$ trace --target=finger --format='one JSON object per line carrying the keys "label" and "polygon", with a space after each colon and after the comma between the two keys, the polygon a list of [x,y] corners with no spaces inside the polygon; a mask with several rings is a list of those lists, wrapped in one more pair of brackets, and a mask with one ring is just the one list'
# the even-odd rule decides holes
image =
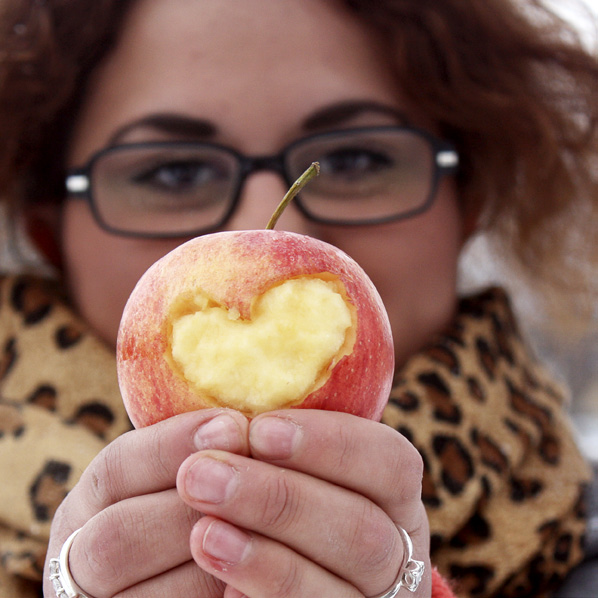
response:
{"label": "finger", "polygon": [[182,502],[174,489],[161,492],[124,500],[102,511],[85,525],[77,536],[72,546],[69,560],[71,569],[81,587],[93,588],[96,598],[114,595],[121,591],[179,566],[191,560],[188,538],[193,525],[201,516]]}
{"label": "finger", "polygon": [[[150,427],[128,433],[112,443],[97,456],[57,511],[53,520],[46,569],[50,558],[57,556],[63,543],[70,534],[107,507],[135,496],[160,492],[174,487],[178,468],[185,458],[194,451],[215,447],[243,454],[248,454],[247,437],[247,419],[235,411],[218,409],[201,411],[180,415]],[[119,545],[121,537],[111,536],[114,542]],[[122,531],[122,537],[130,531],[125,527]],[[188,536],[181,544],[188,547]],[[75,545],[70,555],[75,554]]]}
{"label": "finger", "polygon": [[182,597],[221,598],[224,596],[225,583],[202,570],[196,562],[192,560],[159,576],[145,581],[118,594],[118,598],[149,598]]}
{"label": "finger", "polygon": [[86,524],[77,535],[71,547],[69,558],[69,570],[78,585],[95,598],[142,596],[146,598],[159,598],[170,595],[194,595],[199,590],[202,597],[222,597],[224,585],[205,572],[199,569],[192,559],[189,544],[189,535],[194,524],[201,516],[182,502],[174,488],[163,492],[124,500],[104,510]]}
{"label": "finger", "polygon": [[[416,557],[425,561],[429,552],[429,527],[421,499],[421,487],[423,475],[423,461],[420,454],[406,438],[389,426],[344,413],[309,410],[286,410],[260,415],[251,422],[249,435],[250,449],[255,458],[308,474],[351,490],[370,499],[389,515],[395,524],[404,528],[412,538]],[[425,581],[430,582],[428,574]]]}
{"label": "finger", "polygon": [[402,517],[408,519],[416,515],[420,508],[423,465],[421,456],[408,440],[389,426],[344,413],[309,410],[286,410],[257,416],[250,424],[249,439],[251,452],[254,457],[287,468],[297,470],[352,490],[370,499],[391,515],[401,513]]}
{"label": "finger", "polygon": [[286,546],[371,595],[388,587],[396,573],[397,563],[403,559],[403,544],[396,526],[387,514],[371,501],[351,491],[307,475],[244,457],[213,451],[204,451],[189,457],[183,464],[179,473],[178,488],[183,499],[196,509],[267,537]]}
{"label": "finger", "polygon": [[101,510],[122,500],[136,496],[158,492],[173,487],[178,469],[185,458],[194,452],[208,448],[216,448],[241,454],[248,454],[247,428],[248,422],[244,416],[234,410],[210,409],[179,415],[151,426],[130,432],[120,437],[103,450],[87,469],[74,489],[69,500],[76,501],[80,506],[81,519],[73,526],[73,530]]}
{"label": "finger", "polygon": [[362,594],[353,586],[320,566],[280,544],[258,534],[245,531],[221,520],[210,517],[204,517],[195,526],[191,535],[191,544],[193,556],[200,567],[233,587],[224,596],[266,596],[270,598],[303,598],[307,596],[342,596],[348,598],[362,598]]}

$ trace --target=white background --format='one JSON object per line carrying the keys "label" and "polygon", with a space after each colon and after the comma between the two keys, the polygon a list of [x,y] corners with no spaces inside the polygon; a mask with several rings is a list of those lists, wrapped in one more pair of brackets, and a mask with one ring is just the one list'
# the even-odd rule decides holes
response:
{"label": "white background", "polygon": [[595,48],[598,41],[598,0],[547,0],[547,4],[551,5],[558,13],[574,22],[579,28],[585,40]]}

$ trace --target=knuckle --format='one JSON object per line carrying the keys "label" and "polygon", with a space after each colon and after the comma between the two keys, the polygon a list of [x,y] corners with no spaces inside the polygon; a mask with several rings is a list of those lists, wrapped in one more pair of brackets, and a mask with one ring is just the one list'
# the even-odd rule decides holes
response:
{"label": "knuckle", "polygon": [[[122,527],[119,527],[117,518],[103,518],[103,522],[96,522],[86,527],[85,536],[80,543],[81,561],[85,563],[83,567],[85,579],[89,579],[89,587],[93,587],[98,594],[109,593],[114,587],[118,587],[123,576],[123,563],[127,562],[126,557],[123,553],[120,538]],[[81,581],[82,587],[88,587],[86,582]]]}
{"label": "knuckle", "polygon": [[[92,519],[85,528],[84,556],[86,560],[85,568],[93,581],[94,586],[108,594],[118,588],[127,587],[130,571],[142,564],[142,555],[147,554],[147,548],[156,531],[153,525],[155,519],[145,509],[133,508],[129,502],[125,501],[109,507]],[[124,534],[122,530],[134,530]]]}
{"label": "knuckle", "polygon": [[363,512],[355,518],[349,548],[349,554],[356,554],[356,559],[354,565],[356,570],[363,574],[376,577],[385,573],[389,567],[393,567],[396,560],[397,547],[400,543],[397,530],[393,522],[372,503],[366,503]]}
{"label": "knuckle", "polygon": [[409,444],[404,451],[403,473],[408,475],[411,481],[420,481],[423,476],[424,468],[424,464],[422,456],[413,445]]}
{"label": "knuckle", "polygon": [[301,577],[297,560],[291,559],[287,561],[286,566],[277,569],[276,579],[272,582],[267,595],[273,598],[292,598],[299,595],[301,585]]}
{"label": "knuckle", "polygon": [[102,450],[84,473],[79,483],[84,485],[89,483],[93,500],[98,509],[103,509],[117,501],[117,497],[123,493],[124,489],[124,483],[122,470],[122,466],[124,457],[122,447],[122,443],[119,438],[110,445]]}
{"label": "knuckle", "polygon": [[169,436],[162,433],[161,428],[151,427],[145,430],[151,435],[150,438],[146,443],[154,447],[151,459],[147,461],[147,465],[151,466],[152,471],[150,475],[160,479],[167,479],[173,477],[172,461],[172,444]]}
{"label": "knuckle", "polygon": [[342,479],[351,474],[355,467],[355,453],[360,450],[356,443],[355,436],[349,431],[342,427],[339,427],[336,434],[337,450],[336,452],[338,456],[337,461],[335,464],[335,474]]}
{"label": "knuckle", "polygon": [[265,528],[276,533],[281,533],[290,528],[299,516],[301,508],[301,503],[296,491],[285,472],[281,471],[273,478],[268,486],[266,497],[262,504],[261,512],[259,516],[260,522]]}
{"label": "knuckle", "polygon": [[58,506],[51,523],[52,536],[56,534],[58,530],[64,529],[73,531],[81,526],[76,524],[75,523],[75,518],[72,513],[75,506],[70,503],[76,503],[77,499],[75,495],[76,491],[72,490]]}
{"label": "knuckle", "polygon": [[421,494],[421,488],[424,470],[424,464],[422,456],[413,444],[412,444],[403,437],[398,435],[390,446],[388,454],[389,462],[386,472],[389,478],[385,486],[393,489],[394,497],[394,501],[409,502],[420,499]]}

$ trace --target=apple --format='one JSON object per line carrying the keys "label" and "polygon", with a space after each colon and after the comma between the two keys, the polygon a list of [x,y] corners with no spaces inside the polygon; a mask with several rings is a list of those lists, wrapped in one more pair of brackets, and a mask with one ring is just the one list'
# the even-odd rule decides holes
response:
{"label": "apple", "polygon": [[234,408],[251,417],[270,410],[286,408],[309,408],[343,411],[379,421],[390,392],[394,369],[394,350],[389,318],[376,288],[361,267],[342,250],[309,236],[268,229],[205,234],[181,245],[152,265],[137,283],[123,311],[117,342],[118,381],[127,412],[135,427],[143,427],[183,412],[216,406]]}

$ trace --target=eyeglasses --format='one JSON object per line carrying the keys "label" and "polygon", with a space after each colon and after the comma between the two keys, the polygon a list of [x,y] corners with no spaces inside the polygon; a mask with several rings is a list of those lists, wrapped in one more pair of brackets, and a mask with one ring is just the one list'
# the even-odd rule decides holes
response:
{"label": "eyeglasses", "polygon": [[85,167],[69,171],[65,185],[71,197],[86,199],[98,224],[111,233],[145,238],[197,236],[223,227],[238,205],[244,183],[249,175],[259,170],[270,170],[279,173],[289,187],[314,160],[320,162],[320,175],[311,181],[293,202],[308,220],[326,224],[346,226],[379,224],[412,217],[425,211],[433,203],[440,177],[456,172],[459,159],[454,147],[422,130],[409,127],[386,126],[342,130],[305,137],[290,144],[275,156],[247,157],[230,148],[211,143],[191,142],[158,142],[129,144],[110,147],[95,154]]}

